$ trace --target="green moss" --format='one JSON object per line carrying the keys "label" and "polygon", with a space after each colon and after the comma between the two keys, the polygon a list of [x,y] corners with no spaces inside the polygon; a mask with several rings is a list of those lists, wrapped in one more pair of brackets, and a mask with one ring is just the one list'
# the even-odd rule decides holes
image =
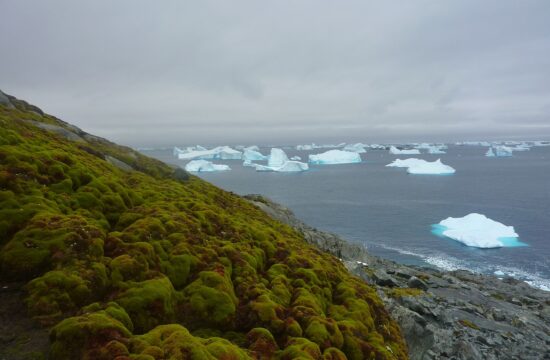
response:
{"label": "green moss", "polygon": [[[349,274],[339,260],[312,247],[293,229],[274,220],[241,198],[140,154],[132,150],[80,132],[51,116],[30,111],[31,107],[23,104],[16,109],[0,108],[0,279],[27,281],[27,303],[30,314],[48,325],[52,325],[52,358],[120,358],[141,359],[164,358],[295,358],[406,359],[406,348],[396,323],[390,319],[375,291],[365,283]],[[35,126],[29,119],[79,132],[84,141],[75,142]],[[137,171],[125,172],[105,161],[107,154],[130,165]]]}
{"label": "green moss", "polygon": [[179,297],[168,278],[164,277],[163,278],[153,279],[137,283],[130,283],[131,288],[120,294],[116,301],[130,316],[136,332],[141,333],[147,331],[160,324],[174,321],[175,311],[175,307]]}
{"label": "green moss", "polygon": [[458,322],[462,325],[469,328],[476,330],[480,330],[480,328],[475,324],[469,320],[465,319],[460,319]]}

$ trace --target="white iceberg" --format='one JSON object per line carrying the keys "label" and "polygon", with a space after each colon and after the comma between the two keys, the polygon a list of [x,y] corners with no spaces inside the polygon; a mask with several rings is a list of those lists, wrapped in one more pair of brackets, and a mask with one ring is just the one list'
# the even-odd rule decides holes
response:
{"label": "white iceberg", "polygon": [[340,150],[330,150],[320,154],[309,154],[309,162],[315,164],[338,164],[357,163],[361,162],[361,156],[357,152],[353,152]]}
{"label": "white iceberg", "polygon": [[395,147],[396,146],[391,146],[389,150],[390,155],[391,154],[398,155],[413,155],[420,154],[420,151],[417,149],[407,149],[401,150]]}
{"label": "white iceberg", "polygon": [[440,159],[435,161],[431,162],[425,160],[414,158],[410,158],[405,160],[397,159],[391,163],[386,165],[388,167],[398,167],[407,168],[407,172],[410,174],[423,175],[442,175],[451,174],[455,173],[455,169],[445,164],[441,163]]}
{"label": "white iceberg", "polygon": [[205,172],[224,171],[231,170],[228,165],[220,164],[213,164],[212,162],[205,160],[193,160],[185,165],[185,170],[191,172]]}
{"label": "white iceberg", "polygon": [[513,226],[507,226],[501,223],[488,218],[482,214],[472,213],[461,218],[456,218],[450,217],[442,221],[438,224],[432,226],[432,232],[437,235],[447,237],[460,242],[468,246],[482,248],[496,248],[505,247],[526,246],[526,244],[519,241],[519,236],[515,231]]}
{"label": "white iceberg", "polygon": [[505,146],[491,146],[487,151],[485,155],[485,156],[490,157],[508,157],[512,156],[513,150],[512,148]]}
{"label": "white iceberg", "polygon": [[425,161],[417,163],[413,165],[408,167],[407,173],[411,174],[424,175],[438,175],[453,174],[455,173],[455,169],[448,165],[444,164],[438,158],[436,161],[432,162]]}
{"label": "white iceberg", "polygon": [[[195,148],[189,148],[186,150],[177,149],[180,151],[177,154],[178,159],[183,160],[201,159],[206,160],[214,159],[233,160],[238,160],[242,158],[242,152],[238,151],[227,146],[221,146],[210,150],[198,150]],[[176,147],[173,152],[176,153]]]}
{"label": "white iceberg", "polygon": [[301,157],[299,156],[293,156],[289,159],[291,160],[296,161],[301,161]]}
{"label": "white iceberg", "polygon": [[426,162],[425,160],[414,158],[403,159],[405,160],[397,159],[395,160],[391,163],[386,165],[386,167],[400,167],[406,168],[424,163]]}
{"label": "white iceberg", "polygon": [[369,146],[361,143],[357,143],[355,144],[350,144],[346,145],[343,149],[343,151],[349,151],[359,153],[366,153],[365,147]]}
{"label": "white iceberg", "polygon": [[286,154],[282,149],[278,148],[272,148],[269,156],[267,165],[251,164],[246,166],[254,166],[256,169],[256,171],[263,171],[286,172],[296,172],[305,171],[309,169],[308,164],[302,162],[289,160]]}
{"label": "white iceberg", "polygon": [[316,145],[314,144],[308,145],[310,144],[305,144],[307,145],[298,145],[296,146],[296,150],[306,151],[313,150]]}
{"label": "white iceberg", "polygon": [[268,157],[263,155],[259,151],[248,148],[245,148],[243,153],[242,158],[245,161],[258,161],[267,160]]}

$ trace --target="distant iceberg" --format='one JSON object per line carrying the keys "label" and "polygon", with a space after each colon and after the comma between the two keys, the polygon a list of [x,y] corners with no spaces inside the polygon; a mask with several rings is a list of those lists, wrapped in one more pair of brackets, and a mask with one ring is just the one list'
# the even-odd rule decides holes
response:
{"label": "distant iceberg", "polygon": [[519,240],[519,236],[515,231],[513,226],[507,226],[501,223],[488,218],[484,215],[476,213],[472,213],[461,218],[454,218],[450,217],[437,224],[432,225],[432,232],[439,236],[444,236],[460,242],[468,246],[482,248],[494,248],[507,247],[528,246]]}
{"label": "distant iceberg", "polygon": [[350,144],[346,145],[343,149],[343,151],[349,151],[359,153],[366,153],[365,147],[367,147],[369,146],[361,143],[357,143],[355,144]]}
{"label": "distant iceberg", "polygon": [[487,151],[485,155],[485,156],[490,157],[508,157],[512,156],[513,150],[512,148],[505,146],[491,146]]}
{"label": "distant iceberg", "polygon": [[185,165],[185,170],[191,172],[207,172],[224,171],[231,170],[228,165],[218,164],[213,164],[212,162],[205,160],[193,160]]}
{"label": "distant iceberg", "polygon": [[455,169],[447,165],[442,163],[439,159],[435,161],[431,162],[420,159],[414,158],[410,158],[405,160],[397,159],[386,166],[388,167],[400,167],[407,168],[407,173],[411,174],[420,175],[444,175],[451,174],[455,173]]}
{"label": "distant iceberg", "polygon": [[361,162],[361,156],[357,152],[353,152],[340,150],[330,150],[320,154],[309,154],[309,162],[315,164],[338,164],[357,163]]}
{"label": "distant iceberg", "polygon": [[299,156],[294,156],[290,158],[290,160],[297,161],[301,161],[301,157]]}
{"label": "distant iceberg", "polygon": [[408,167],[407,171],[409,174],[426,175],[438,175],[453,174],[455,173],[455,169],[448,165],[444,164],[438,159],[433,162],[424,161],[423,163],[418,163],[412,166]]}
{"label": "distant iceberg", "polygon": [[346,144],[345,143],[335,144],[331,144],[317,145],[314,143],[310,144],[300,145],[298,145],[294,148],[297,150],[306,151],[315,150],[313,149],[332,148],[340,148],[345,146]]}
{"label": "distant iceberg", "polygon": [[296,172],[305,171],[309,169],[308,164],[302,162],[289,160],[286,154],[282,149],[278,148],[272,148],[269,156],[267,165],[253,164],[247,166],[254,166],[256,169],[256,171],[263,171],[286,172]]}
{"label": "distant iceberg", "polygon": [[[242,152],[238,151],[227,146],[221,146],[210,150],[200,150],[196,148],[189,148],[185,150],[174,148],[174,154],[181,160],[203,159],[204,160],[218,159],[227,160],[238,160],[242,159]],[[199,147],[203,149],[203,147]]]}
{"label": "distant iceberg", "polygon": [[258,161],[267,160],[268,157],[263,155],[259,151],[252,149],[248,148],[245,148],[243,153],[242,158],[245,161]]}
{"label": "distant iceberg", "polygon": [[396,146],[391,146],[389,150],[390,155],[391,154],[398,155],[413,155],[420,154],[420,151],[417,149],[407,149],[401,150],[395,147]]}

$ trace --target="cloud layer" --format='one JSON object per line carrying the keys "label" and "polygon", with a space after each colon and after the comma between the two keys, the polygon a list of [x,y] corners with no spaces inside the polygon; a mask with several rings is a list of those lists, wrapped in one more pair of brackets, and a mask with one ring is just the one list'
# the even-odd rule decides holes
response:
{"label": "cloud layer", "polygon": [[0,89],[27,100],[91,132],[128,144],[145,146],[195,143],[290,143],[308,141],[442,141],[485,138],[550,138],[550,1],[442,1],[432,0],[375,2],[294,0],[272,1],[110,1],[76,2],[68,0],[1,0],[0,29],[3,50],[0,59]]}

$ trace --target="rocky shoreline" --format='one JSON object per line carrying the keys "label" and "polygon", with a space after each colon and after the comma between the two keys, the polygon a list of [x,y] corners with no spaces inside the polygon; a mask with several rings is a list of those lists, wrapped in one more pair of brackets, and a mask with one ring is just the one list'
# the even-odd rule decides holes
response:
{"label": "rocky shoreline", "polygon": [[400,264],[371,255],[361,246],[349,243],[336,235],[318,230],[298,220],[290,210],[260,195],[248,195],[244,197],[254,203],[272,217],[291,226],[302,234],[309,243],[342,259],[349,271],[360,277],[376,288],[390,313],[399,324],[408,345],[410,358],[414,360],[445,359],[550,359],[550,293],[533,288],[524,282],[511,278],[500,279],[495,276],[476,274],[464,270],[446,271]]}

